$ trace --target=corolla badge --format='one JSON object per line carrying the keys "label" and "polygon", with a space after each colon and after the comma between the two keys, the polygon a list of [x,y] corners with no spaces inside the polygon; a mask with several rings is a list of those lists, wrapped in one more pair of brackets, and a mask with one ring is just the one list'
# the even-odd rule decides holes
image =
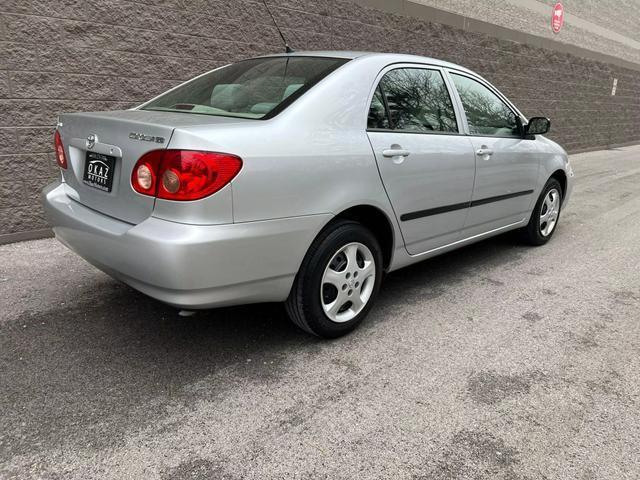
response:
{"label": "corolla badge", "polygon": [[97,140],[97,136],[94,134],[89,134],[86,140],[86,145],[87,149],[93,149]]}
{"label": "corolla badge", "polygon": [[132,132],[128,134],[130,139],[152,142],[157,143],[162,143],[166,142],[164,137],[148,135],[143,133],[136,132]]}

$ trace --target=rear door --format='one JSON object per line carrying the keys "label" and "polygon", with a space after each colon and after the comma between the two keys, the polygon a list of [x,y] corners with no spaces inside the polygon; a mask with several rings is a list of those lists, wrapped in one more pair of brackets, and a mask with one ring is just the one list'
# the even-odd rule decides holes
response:
{"label": "rear door", "polygon": [[418,254],[458,240],[464,224],[473,187],[475,165],[473,151],[467,137],[463,135],[443,72],[435,67],[410,64],[390,66],[382,72],[372,99],[368,121],[368,136],[374,151],[380,174],[399,223],[406,247],[410,254]]}
{"label": "rear door", "polygon": [[522,137],[519,116],[492,86],[478,78],[459,72],[448,70],[463,108],[471,141],[475,150],[476,174],[471,206],[465,228],[464,236],[471,236],[522,221],[531,209],[538,176],[539,163],[536,143]]}

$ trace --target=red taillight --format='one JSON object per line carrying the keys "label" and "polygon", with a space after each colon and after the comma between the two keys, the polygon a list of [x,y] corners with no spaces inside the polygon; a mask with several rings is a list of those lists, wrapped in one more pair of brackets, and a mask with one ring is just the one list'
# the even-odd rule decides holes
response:
{"label": "red taillight", "polygon": [[59,132],[56,129],[54,136],[54,140],[56,159],[57,163],[60,168],[67,169],[68,163],[67,165],[67,160],[66,156]]}
{"label": "red taillight", "polygon": [[218,191],[232,180],[242,167],[242,160],[234,155],[220,153],[188,150],[156,150],[147,153],[140,158],[133,169],[131,180],[133,188],[139,193],[154,196],[163,199],[182,201],[197,200],[208,196]]}
{"label": "red taillight", "polygon": [[142,194],[156,196],[158,172],[159,171],[164,151],[162,150],[154,150],[143,155],[137,162],[133,170],[131,180],[134,190]]}

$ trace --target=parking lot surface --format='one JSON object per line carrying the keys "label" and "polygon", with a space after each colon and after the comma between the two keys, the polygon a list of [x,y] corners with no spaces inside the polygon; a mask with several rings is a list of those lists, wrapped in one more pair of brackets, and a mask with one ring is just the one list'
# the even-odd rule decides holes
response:
{"label": "parking lot surface", "polygon": [[299,331],[289,323],[281,305],[259,305],[213,310],[187,318],[104,275],[52,239],[0,246],[0,478],[321,479],[637,479],[640,475],[640,146],[571,156],[577,177],[574,195],[550,244],[536,248],[522,246],[513,235],[501,236],[396,272],[385,279],[377,307],[358,331],[337,341],[321,341]]}

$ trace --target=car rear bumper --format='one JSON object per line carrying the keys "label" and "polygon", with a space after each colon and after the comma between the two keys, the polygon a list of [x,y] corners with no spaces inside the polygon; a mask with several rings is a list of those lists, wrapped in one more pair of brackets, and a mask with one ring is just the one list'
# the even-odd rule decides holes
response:
{"label": "car rear bumper", "polygon": [[330,214],[316,215],[223,225],[193,225],[178,223],[151,217],[136,225],[132,225],[97,212],[69,198],[64,191],[64,185],[56,182],[43,190],[43,202],[46,214],[56,236],[60,241],[89,262],[115,278],[150,296],[177,307],[194,309],[237,304],[285,300],[307,249],[313,239],[330,218]]}

